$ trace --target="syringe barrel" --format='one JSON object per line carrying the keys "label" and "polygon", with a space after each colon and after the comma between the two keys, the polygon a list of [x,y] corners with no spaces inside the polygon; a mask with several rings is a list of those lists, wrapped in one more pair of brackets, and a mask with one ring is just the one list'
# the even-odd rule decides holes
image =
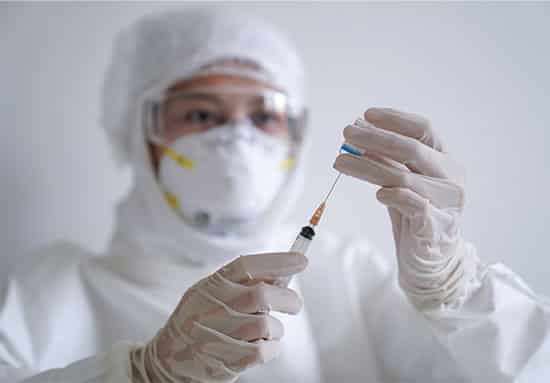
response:
{"label": "syringe barrel", "polygon": [[[292,252],[297,252],[306,255],[308,249],[310,245],[315,234],[313,228],[309,226],[304,226],[301,231],[296,238],[289,251]],[[278,280],[276,284],[279,286],[287,287],[293,277],[283,277]]]}
{"label": "syringe barrel", "polygon": [[291,247],[289,251],[292,252],[297,252],[305,255],[311,242],[312,242],[311,239],[307,238],[300,234],[299,234]]}

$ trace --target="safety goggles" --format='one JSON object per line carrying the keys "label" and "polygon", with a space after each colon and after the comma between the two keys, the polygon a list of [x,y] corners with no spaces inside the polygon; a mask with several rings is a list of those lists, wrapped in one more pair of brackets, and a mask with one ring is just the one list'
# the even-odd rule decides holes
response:
{"label": "safety goggles", "polygon": [[247,119],[258,129],[272,136],[284,139],[288,139],[296,143],[301,142],[305,123],[305,112],[298,113],[291,108],[289,100],[286,94],[275,90],[265,90],[257,91],[244,88],[224,87],[210,87],[177,92],[169,94],[160,100],[145,100],[145,122],[146,136],[150,141],[161,144],[167,144],[180,137],[185,135],[203,132],[229,123]]}

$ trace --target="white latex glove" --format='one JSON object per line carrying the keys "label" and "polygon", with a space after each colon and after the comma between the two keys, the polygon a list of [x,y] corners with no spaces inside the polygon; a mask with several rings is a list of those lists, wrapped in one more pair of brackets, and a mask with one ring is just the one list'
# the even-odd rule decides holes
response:
{"label": "white latex glove", "polygon": [[399,282],[413,304],[422,311],[443,306],[459,306],[465,298],[470,280],[474,273],[475,261],[464,249],[464,243],[459,230],[459,222],[464,204],[464,170],[445,151],[441,142],[426,119],[417,115],[404,113],[390,109],[373,108],[364,113],[365,120],[360,119],[343,130],[345,141],[366,153],[361,157],[348,154],[338,155],[333,167],[346,175],[350,175],[382,187],[377,194],[377,199],[388,207],[393,228],[399,271]]}
{"label": "white latex glove", "polygon": [[242,256],[195,284],[186,292],[167,323],[145,347],[134,349],[131,354],[133,382],[161,383],[168,382],[233,382],[244,369],[273,359],[278,353],[284,330],[282,322],[267,313],[271,310],[291,314],[299,313],[303,303],[296,292],[290,289],[274,286],[273,282],[282,277],[289,277],[305,269],[308,261],[302,254],[289,252]]}

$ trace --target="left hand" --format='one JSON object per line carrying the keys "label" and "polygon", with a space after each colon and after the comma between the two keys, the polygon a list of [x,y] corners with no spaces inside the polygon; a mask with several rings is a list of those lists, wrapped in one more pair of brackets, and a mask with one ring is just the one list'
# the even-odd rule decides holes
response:
{"label": "left hand", "polygon": [[446,153],[442,142],[425,118],[385,108],[370,108],[364,115],[365,120],[359,120],[344,129],[345,142],[365,150],[365,155],[361,157],[348,154],[339,154],[333,167],[343,173],[382,187],[377,193],[377,199],[388,207],[392,224],[399,269],[399,283],[413,304],[420,310],[426,310],[444,305],[457,305],[462,300],[474,265],[466,250],[459,229],[459,221],[464,205],[464,170]]}
{"label": "left hand", "polygon": [[285,327],[277,318],[270,314],[270,310],[295,315],[302,309],[302,301],[294,290],[273,285],[273,281],[288,278],[304,270],[307,265],[307,258],[299,253],[286,252],[241,256],[212,274],[197,282],[187,290],[166,323],[146,345],[134,348],[130,353],[133,383],[171,382],[234,383],[244,371],[258,364],[266,363],[278,355]]}

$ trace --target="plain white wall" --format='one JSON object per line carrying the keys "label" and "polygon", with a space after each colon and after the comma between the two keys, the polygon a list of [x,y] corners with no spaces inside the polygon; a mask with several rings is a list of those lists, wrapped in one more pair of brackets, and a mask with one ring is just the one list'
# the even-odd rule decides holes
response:
{"label": "plain white wall", "polygon": [[[441,133],[452,151],[468,169],[468,205],[463,224],[465,235],[478,246],[480,256],[487,261],[503,261],[526,278],[535,289],[550,296],[550,255],[548,249],[550,201],[548,197],[550,156],[548,152],[550,120],[548,91],[550,87],[550,4],[352,4],[229,4],[261,15],[287,30],[303,54],[308,70],[313,144],[307,167],[310,171],[306,191],[295,216],[304,221],[327,189],[335,174],[331,166],[341,138],[341,129],[371,105],[390,106],[426,115]],[[150,10],[183,5],[141,4],[0,4],[0,106],[2,129],[1,167],[2,181],[0,236],[3,246],[0,275],[5,275],[16,258],[33,247],[58,238],[71,238],[97,251],[103,249],[113,225],[113,205],[123,194],[129,182],[128,174],[114,168],[104,134],[99,126],[99,90],[114,34],[122,26]],[[338,187],[329,206],[323,226],[343,234],[367,236],[391,257],[393,249],[390,226],[385,210],[374,200],[375,187],[346,178]]]}

